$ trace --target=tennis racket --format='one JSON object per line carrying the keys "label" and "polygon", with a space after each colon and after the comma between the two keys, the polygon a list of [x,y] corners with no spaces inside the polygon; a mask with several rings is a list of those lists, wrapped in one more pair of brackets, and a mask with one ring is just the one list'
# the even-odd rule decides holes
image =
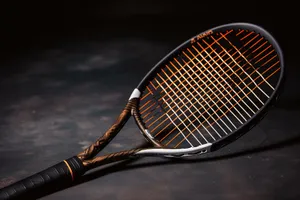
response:
{"label": "tennis racket", "polygon": [[[47,169],[4,188],[0,192],[1,199],[12,199],[17,198],[26,199],[35,198],[48,188],[70,183],[79,178],[88,171],[102,165],[122,160],[143,156],[183,157],[213,152],[232,142],[253,128],[265,115],[269,109],[276,101],[282,89],[284,73],[284,63],[282,51],[275,39],[264,28],[248,23],[233,23],[216,27],[195,36],[183,43],[161,60],[142,80],[139,85],[135,88],[130,96],[127,104],[114,124],[108,129],[106,133],[82,152]],[[95,157],[117,134],[132,115],[142,134],[153,146],[152,148],[137,148],[101,156]]]}

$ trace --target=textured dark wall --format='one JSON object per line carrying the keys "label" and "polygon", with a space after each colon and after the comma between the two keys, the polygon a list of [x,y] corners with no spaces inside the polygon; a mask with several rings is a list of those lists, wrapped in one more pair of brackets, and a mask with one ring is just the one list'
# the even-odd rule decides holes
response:
{"label": "textured dark wall", "polygon": [[139,0],[117,1],[75,1],[41,1],[9,2],[2,7],[2,23],[0,44],[2,68],[2,75],[10,74],[19,70],[26,70],[26,66],[12,64],[28,54],[34,55],[35,52],[39,52],[41,48],[50,48],[56,45],[61,46],[72,45],[79,41],[104,41],[108,38],[123,38],[132,37],[149,39],[170,44],[170,48],[165,53],[190,37],[195,35],[202,31],[221,24],[233,22],[251,22],[262,26],[274,35],[283,49],[286,61],[290,65],[288,72],[293,80],[299,80],[294,77],[299,68],[291,63],[297,63],[296,56],[300,42],[297,36],[299,14],[296,3],[289,1],[283,2],[254,0],[250,2],[238,1],[195,1],[189,0],[181,1]]}

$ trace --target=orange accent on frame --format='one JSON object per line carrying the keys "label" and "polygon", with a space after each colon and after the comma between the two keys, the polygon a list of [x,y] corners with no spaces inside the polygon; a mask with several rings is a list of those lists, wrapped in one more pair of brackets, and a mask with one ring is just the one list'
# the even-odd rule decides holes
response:
{"label": "orange accent on frame", "polygon": [[64,162],[69,170],[69,171],[71,175],[72,181],[74,181],[74,175],[72,170],[70,166],[66,160],[64,160]]}

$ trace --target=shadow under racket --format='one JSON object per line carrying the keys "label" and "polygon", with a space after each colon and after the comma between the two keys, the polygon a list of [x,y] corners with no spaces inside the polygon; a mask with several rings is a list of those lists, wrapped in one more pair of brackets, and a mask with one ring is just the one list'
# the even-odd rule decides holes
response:
{"label": "shadow under racket", "polygon": [[[76,180],[71,184],[59,189],[50,190],[44,195],[49,195],[80,184],[91,181],[93,180],[115,172],[131,170],[139,168],[149,167],[161,165],[170,165],[179,164],[194,163],[209,162],[228,159],[239,157],[252,154],[273,150],[284,148],[290,146],[294,146],[300,143],[300,135],[292,137],[285,139],[280,139],[282,140],[274,143],[262,146],[251,147],[231,153],[209,157],[193,159],[175,158],[164,158],[167,160],[161,161],[154,161],[145,163],[141,163],[133,164],[140,158],[135,158],[128,160],[117,162],[119,163],[109,165],[105,167],[99,168],[85,175],[80,179]],[[149,146],[149,143],[146,143],[139,146],[144,148]]]}

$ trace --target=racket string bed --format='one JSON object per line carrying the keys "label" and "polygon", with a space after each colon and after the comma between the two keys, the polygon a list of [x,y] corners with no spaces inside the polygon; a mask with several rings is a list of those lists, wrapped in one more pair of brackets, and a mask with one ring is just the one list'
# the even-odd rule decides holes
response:
{"label": "racket string bed", "polygon": [[[276,79],[272,76],[280,70],[279,59],[273,47],[259,34],[252,31],[238,30],[231,30],[213,35],[196,42],[188,48],[184,48],[181,52],[166,62],[165,65],[148,84],[145,91],[142,96],[140,106],[141,115],[147,129],[149,129],[151,134],[166,146],[176,147],[174,148],[193,146],[215,141],[221,139],[240,127],[255,115],[264,105],[274,90],[275,85],[270,84],[275,81],[268,81],[269,78]],[[231,41],[232,35],[239,36]]]}

